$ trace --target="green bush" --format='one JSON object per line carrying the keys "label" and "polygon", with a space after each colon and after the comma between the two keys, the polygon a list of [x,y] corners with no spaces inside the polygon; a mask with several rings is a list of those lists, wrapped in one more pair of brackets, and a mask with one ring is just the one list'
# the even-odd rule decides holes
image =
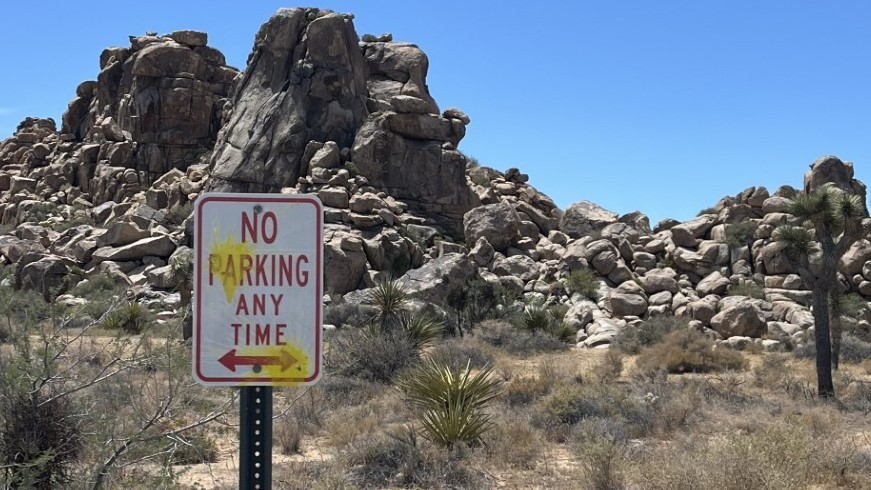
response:
{"label": "green bush", "polygon": [[598,292],[599,283],[597,277],[591,269],[587,267],[582,267],[570,273],[566,281],[566,288],[571,293],[578,293],[594,300],[599,300],[599,290]]}
{"label": "green bush", "polygon": [[419,420],[424,428],[429,439],[442,446],[450,448],[459,443],[471,444],[480,442],[481,438],[493,425],[485,410],[502,391],[501,381],[491,376],[492,368],[485,368],[472,375],[470,363],[461,369],[440,365],[430,360],[414,367],[397,380],[397,386],[413,404],[421,410]]}
{"label": "green bush", "polygon": [[765,299],[765,288],[754,282],[746,281],[736,285],[730,285],[728,288],[728,296],[743,296],[758,299]]}
{"label": "green bush", "polygon": [[709,214],[719,214],[718,210],[714,207],[708,207],[710,208],[705,208],[701,210],[697,213],[697,216],[701,216]]}
{"label": "green bush", "polygon": [[659,369],[665,369],[671,373],[695,372],[699,373],[746,369],[747,363],[740,352],[717,347],[714,342],[697,331],[689,329],[671,331],[661,342],[642,350],[637,359],[636,366],[641,371],[651,371]]}
{"label": "green bush", "polygon": [[2,423],[0,435],[0,455],[9,488],[60,488],[69,482],[70,471],[78,458],[83,444],[83,439],[80,429],[81,417],[68,398],[51,399],[38,393],[30,393],[7,387],[0,403],[2,414]]}
{"label": "green bush", "polygon": [[610,346],[621,352],[628,354],[638,354],[642,349],[660,342],[672,331],[688,328],[688,322],[685,318],[676,316],[655,316],[644,321],[637,327],[633,328],[628,326],[620,331]]}
{"label": "green bush", "polygon": [[757,226],[753,221],[744,221],[727,225],[725,232],[725,243],[732,248],[738,248],[752,244],[754,240]]}
{"label": "green bush", "polygon": [[334,374],[379,382],[390,382],[397,373],[419,362],[419,351],[413,341],[403,331],[382,331],[378,328],[364,328],[362,329],[343,329],[334,333],[328,341],[329,346],[324,359],[325,364]]}

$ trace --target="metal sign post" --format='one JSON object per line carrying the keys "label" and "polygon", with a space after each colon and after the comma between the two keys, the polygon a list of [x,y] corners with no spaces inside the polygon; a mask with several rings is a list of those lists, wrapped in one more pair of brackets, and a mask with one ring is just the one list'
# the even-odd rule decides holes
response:
{"label": "metal sign post", "polygon": [[316,195],[206,193],[198,198],[195,209],[195,287],[192,373],[195,380],[206,386],[240,386],[240,490],[271,490],[273,386],[303,386],[315,384],[322,374],[323,208]]}
{"label": "metal sign post", "polygon": [[272,388],[267,386],[242,387],[240,397],[240,490],[271,490],[272,474]]}

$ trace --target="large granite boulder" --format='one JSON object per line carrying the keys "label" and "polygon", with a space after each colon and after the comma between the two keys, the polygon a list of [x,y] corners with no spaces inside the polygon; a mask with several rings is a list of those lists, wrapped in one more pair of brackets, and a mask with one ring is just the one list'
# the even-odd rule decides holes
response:
{"label": "large granite boulder", "polygon": [[571,205],[565,212],[562,217],[559,224],[559,230],[565,233],[572,238],[579,238],[585,236],[591,236],[597,239],[601,231],[608,225],[617,221],[618,215],[601,207],[596,204],[589,201],[581,201]]}
{"label": "large granite boulder", "polygon": [[217,191],[240,192],[268,192],[295,185],[299,177],[305,174],[303,157],[309,141],[334,141],[340,148],[350,147],[357,129],[368,114],[366,104],[368,68],[358,44],[358,37],[350,17],[319,9],[281,9],[262,26],[255,39],[255,45],[234,96],[234,106],[225,129],[219,137],[212,160],[213,169],[209,189]]}
{"label": "large granite boulder", "polygon": [[463,220],[465,241],[472,248],[480,238],[485,238],[496,251],[503,252],[517,240],[521,220],[518,214],[512,206],[506,203],[498,203],[476,207],[465,214]]}

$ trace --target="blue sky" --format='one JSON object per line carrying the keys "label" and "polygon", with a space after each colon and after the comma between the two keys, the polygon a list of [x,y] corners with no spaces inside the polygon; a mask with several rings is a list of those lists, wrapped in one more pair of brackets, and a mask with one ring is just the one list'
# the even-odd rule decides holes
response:
{"label": "blue sky", "polygon": [[[687,220],[725,195],[733,195],[750,186],[765,185],[772,192],[783,183],[800,187],[804,172],[815,158],[829,153],[855,163],[858,179],[871,182],[871,2],[752,1],[476,2],[446,0],[438,2],[394,1],[322,1],[315,6],[354,14],[358,34],[392,32],[396,40],[416,42],[430,56],[429,88],[441,107],[460,107],[473,119],[460,150],[501,171],[514,165],[530,175],[530,182],[564,208],[577,200],[590,200],[619,213],[642,210],[655,222],[666,217]],[[230,63],[242,69],[257,30],[277,8],[295,5],[270,1],[175,2],[152,0],[143,5],[120,2],[11,2],[3,5],[0,35],[0,139],[8,136],[26,115],[60,118],[79,82],[97,77],[100,50],[111,45],[128,45],[127,35],[188,29],[208,31],[210,44],[224,52]]]}

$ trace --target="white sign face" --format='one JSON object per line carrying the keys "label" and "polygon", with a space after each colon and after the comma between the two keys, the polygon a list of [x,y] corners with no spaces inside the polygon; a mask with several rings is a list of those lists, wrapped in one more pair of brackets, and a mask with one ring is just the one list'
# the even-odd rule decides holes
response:
{"label": "white sign face", "polygon": [[230,386],[257,385],[265,386],[306,385],[315,383],[321,375],[322,353],[322,292],[323,216],[322,205],[315,195],[205,193],[197,200],[195,212],[195,237],[193,353],[193,376],[200,384]]}

